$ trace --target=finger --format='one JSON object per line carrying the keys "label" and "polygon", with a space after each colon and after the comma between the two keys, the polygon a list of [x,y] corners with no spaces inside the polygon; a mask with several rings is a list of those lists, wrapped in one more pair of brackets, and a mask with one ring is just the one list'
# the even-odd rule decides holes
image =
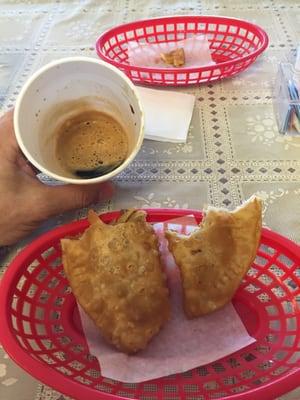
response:
{"label": "finger", "polygon": [[33,177],[37,177],[35,176],[41,172],[29,162],[22,153],[20,153],[17,159],[17,164],[20,169],[25,173]]}
{"label": "finger", "polygon": [[0,146],[5,159],[11,162],[15,162],[20,152],[15,135],[13,123],[13,110],[9,111],[0,118]]}
{"label": "finger", "polygon": [[21,171],[32,177],[36,177],[37,173],[31,164],[21,155],[17,158],[17,164]]}
{"label": "finger", "polygon": [[113,186],[109,181],[104,183],[95,185],[70,185],[51,187],[47,186],[43,186],[42,197],[40,200],[40,204],[38,208],[41,214],[40,218],[44,219],[64,212],[85,207],[92,203],[95,203],[106,200],[113,196]]}
{"label": "finger", "polygon": [[13,116],[14,110],[12,109],[4,114],[0,117],[1,135],[1,140],[2,142],[2,138],[9,141],[14,144],[15,147],[18,147],[14,131],[13,120]]}
{"label": "finger", "polygon": [[36,176],[39,172],[25,157],[21,151],[18,145],[15,135],[13,124],[13,114],[14,110],[10,110],[0,118],[0,130],[1,134],[0,139],[0,144],[3,148],[4,159],[6,159],[11,167],[14,168],[14,164],[11,163],[16,162],[18,166],[22,171],[31,176]]}

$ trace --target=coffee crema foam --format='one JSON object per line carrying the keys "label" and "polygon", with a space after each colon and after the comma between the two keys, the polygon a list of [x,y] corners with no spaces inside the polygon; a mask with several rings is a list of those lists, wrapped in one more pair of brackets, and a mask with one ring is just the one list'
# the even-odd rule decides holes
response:
{"label": "coffee crema foam", "polygon": [[126,132],[118,121],[108,114],[95,110],[91,110],[82,112],[66,120],[58,129],[56,133],[56,156],[63,169],[75,175],[77,170],[92,170],[96,168],[114,165],[118,166],[125,160],[128,154],[128,138]]}

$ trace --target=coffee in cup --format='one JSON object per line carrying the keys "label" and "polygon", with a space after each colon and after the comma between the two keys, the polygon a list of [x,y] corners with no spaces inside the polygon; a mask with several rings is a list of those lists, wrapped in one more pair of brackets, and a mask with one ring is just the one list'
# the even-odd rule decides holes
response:
{"label": "coffee in cup", "polygon": [[78,177],[88,179],[103,175],[113,170],[121,165],[126,159],[128,152],[128,135],[123,127],[113,116],[100,111],[91,109],[86,111],[80,112],[64,122],[61,125],[54,134],[56,142],[56,149],[55,153],[62,167],[66,172]]}

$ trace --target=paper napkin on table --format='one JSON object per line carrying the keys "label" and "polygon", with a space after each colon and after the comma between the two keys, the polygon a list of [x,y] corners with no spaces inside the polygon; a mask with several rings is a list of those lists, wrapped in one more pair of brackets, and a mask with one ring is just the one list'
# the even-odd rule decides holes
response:
{"label": "paper napkin on table", "polygon": [[142,104],[145,114],[145,138],[148,139],[160,141],[180,143],[185,143],[187,138],[190,123],[192,116],[194,106],[195,96],[178,92],[144,88],[142,87],[136,87],[141,99]]}

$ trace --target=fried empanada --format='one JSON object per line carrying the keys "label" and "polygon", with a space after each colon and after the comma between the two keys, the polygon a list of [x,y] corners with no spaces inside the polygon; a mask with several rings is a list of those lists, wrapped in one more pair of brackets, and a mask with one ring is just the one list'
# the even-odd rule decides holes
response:
{"label": "fried empanada", "polygon": [[73,292],[79,303],[94,322],[105,339],[123,352],[134,353],[144,348],[153,336],[159,332],[165,322],[169,319],[170,313],[169,293],[159,255],[158,240],[152,226],[146,222],[146,215],[144,211],[129,210],[120,217],[119,221],[112,225],[104,224],[94,212],[89,212],[89,220],[91,225],[79,239],[61,239],[64,270]]}
{"label": "fried empanada", "polygon": [[185,312],[189,319],[210,313],[222,307],[231,300],[241,281],[251,265],[255,258],[260,239],[262,219],[262,206],[260,198],[252,197],[242,206],[231,212],[210,207],[206,210],[204,218],[199,228],[187,237],[183,237],[174,232],[167,231],[165,235],[168,239],[169,249],[173,255],[180,270],[183,290],[183,304]]}
{"label": "fried empanada", "polygon": [[175,67],[179,67],[184,66],[185,62],[185,53],[183,48],[180,48],[176,49],[167,53],[161,53],[160,56],[161,60],[165,63],[171,65]]}

